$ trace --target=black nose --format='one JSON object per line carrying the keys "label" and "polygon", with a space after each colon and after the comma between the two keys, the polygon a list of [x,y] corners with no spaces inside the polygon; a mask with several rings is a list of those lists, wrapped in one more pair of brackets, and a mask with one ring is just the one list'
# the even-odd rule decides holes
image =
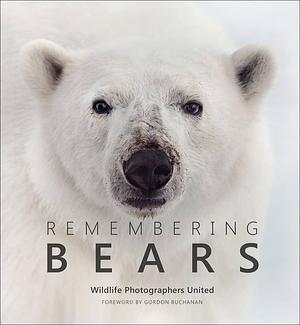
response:
{"label": "black nose", "polygon": [[130,184],[142,190],[149,192],[159,189],[166,185],[171,178],[173,170],[172,165],[169,160],[167,155],[161,150],[148,149],[146,150],[141,150],[133,154],[130,159],[123,163],[123,167],[124,173],[127,180]]}

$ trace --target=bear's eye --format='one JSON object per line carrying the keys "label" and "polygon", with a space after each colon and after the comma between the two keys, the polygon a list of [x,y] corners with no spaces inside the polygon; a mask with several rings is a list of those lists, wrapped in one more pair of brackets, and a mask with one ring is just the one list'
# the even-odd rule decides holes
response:
{"label": "bear's eye", "polygon": [[112,109],[104,100],[98,100],[93,103],[93,110],[98,114],[109,114]]}
{"label": "bear's eye", "polygon": [[184,111],[189,114],[196,116],[201,115],[203,110],[203,107],[201,103],[194,101],[190,101],[183,105],[183,107]]}

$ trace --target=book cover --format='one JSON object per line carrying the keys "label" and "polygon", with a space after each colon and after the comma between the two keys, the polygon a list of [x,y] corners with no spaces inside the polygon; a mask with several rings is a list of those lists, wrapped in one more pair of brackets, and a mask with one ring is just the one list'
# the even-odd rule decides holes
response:
{"label": "book cover", "polygon": [[298,323],[299,284],[298,197],[298,1],[236,2],[208,1],[192,2],[4,1],[1,6],[2,48],[1,53],[2,183],[1,256],[1,323],[6,324],[234,324],[256,323],[265,324]]}

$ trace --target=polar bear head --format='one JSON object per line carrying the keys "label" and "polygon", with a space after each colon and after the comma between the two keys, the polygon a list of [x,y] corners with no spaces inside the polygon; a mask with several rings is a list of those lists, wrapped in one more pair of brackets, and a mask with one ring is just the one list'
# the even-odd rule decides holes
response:
{"label": "polar bear head", "polygon": [[234,171],[245,150],[253,126],[259,118],[258,102],[268,88],[273,77],[274,63],[270,51],[259,47],[245,47],[230,55],[222,55],[203,51],[169,48],[161,51],[149,50],[137,51],[135,47],[115,50],[101,49],[73,52],[47,40],[36,40],[26,45],[22,54],[25,77],[39,106],[36,110],[37,120],[53,149],[53,159],[57,159],[76,190],[88,201],[99,207],[108,207],[127,215],[147,217],[167,213],[176,207],[193,202],[200,207],[215,199],[225,191],[231,178],[235,177]]}

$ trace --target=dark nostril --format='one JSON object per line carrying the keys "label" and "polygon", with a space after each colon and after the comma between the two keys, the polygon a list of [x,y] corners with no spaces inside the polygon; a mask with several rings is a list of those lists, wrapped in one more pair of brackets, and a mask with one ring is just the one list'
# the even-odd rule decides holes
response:
{"label": "dark nostril", "polygon": [[130,159],[123,163],[123,168],[124,174],[128,182],[135,187],[150,192],[158,189],[163,187],[168,183],[172,176],[173,168],[167,155],[163,151],[159,150],[148,149],[146,150],[141,150],[133,154]]}
{"label": "dark nostril", "polygon": [[157,167],[154,170],[154,174],[158,176],[162,175],[164,176],[168,176],[170,173],[171,172],[169,166],[163,165],[161,165]]}
{"label": "dark nostril", "polygon": [[132,170],[132,172],[138,175],[142,175],[141,176],[147,173],[148,171],[146,166],[138,166],[138,167]]}

